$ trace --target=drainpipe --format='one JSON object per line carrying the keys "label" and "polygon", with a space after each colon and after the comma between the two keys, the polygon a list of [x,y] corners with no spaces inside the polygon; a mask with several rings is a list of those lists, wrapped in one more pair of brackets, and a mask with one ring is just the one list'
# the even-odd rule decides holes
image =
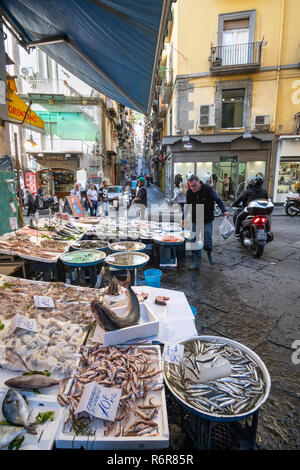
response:
{"label": "drainpipe", "polygon": [[[276,77],[275,94],[273,114],[273,127],[276,135],[277,114],[278,110],[278,97],[280,76],[281,67],[280,69],[282,50],[283,27],[284,23],[285,0],[281,0],[280,26],[279,39],[278,55],[277,62],[277,70]],[[273,139],[271,150],[270,173],[270,177],[268,183],[268,192],[270,196],[273,193],[275,172],[274,170],[276,166],[276,151],[277,147],[275,143],[275,138]]]}

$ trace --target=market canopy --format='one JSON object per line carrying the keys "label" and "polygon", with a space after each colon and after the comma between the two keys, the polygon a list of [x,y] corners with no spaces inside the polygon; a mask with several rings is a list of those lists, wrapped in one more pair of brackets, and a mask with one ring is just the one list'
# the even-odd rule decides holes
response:
{"label": "market canopy", "polygon": [[153,0],[149,1],[133,0],[49,0],[41,2],[40,0],[0,0],[0,9],[3,17],[21,37],[24,47],[38,46],[56,61],[76,76],[98,91],[124,105],[145,113],[149,110],[151,96],[154,85],[154,79],[163,45],[164,35],[171,6],[173,0]]}

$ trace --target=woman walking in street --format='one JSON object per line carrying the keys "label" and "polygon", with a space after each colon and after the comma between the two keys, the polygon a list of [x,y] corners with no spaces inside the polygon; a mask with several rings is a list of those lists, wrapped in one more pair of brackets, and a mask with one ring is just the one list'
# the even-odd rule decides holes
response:
{"label": "woman walking in street", "polygon": [[179,188],[175,188],[174,193],[175,193],[173,198],[170,203],[174,203],[175,202],[179,204],[181,208],[182,212],[182,217],[183,219],[184,210],[184,206],[186,202],[186,198],[187,190],[186,186],[182,181],[179,185]]}

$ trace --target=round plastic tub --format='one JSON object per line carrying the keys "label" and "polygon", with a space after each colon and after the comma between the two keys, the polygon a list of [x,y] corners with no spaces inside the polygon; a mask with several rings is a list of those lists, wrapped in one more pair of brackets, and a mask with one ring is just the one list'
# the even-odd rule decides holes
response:
{"label": "round plastic tub", "polygon": [[147,286],[156,287],[160,287],[160,283],[162,272],[161,270],[155,269],[148,269],[144,271],[145,281]]}

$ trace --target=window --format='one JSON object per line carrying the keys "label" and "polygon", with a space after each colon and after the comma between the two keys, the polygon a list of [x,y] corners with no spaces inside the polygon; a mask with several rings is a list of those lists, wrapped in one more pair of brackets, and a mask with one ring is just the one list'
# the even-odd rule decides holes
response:
{"label": "window", "polygon": [[169,135],[172,135],[172,108],[171,106],[169,113]]}
{"label": "window", "polygon": [[244,125],[244,109],[245,89],[227,89],[222,91],[222,128],[242,128]]}

